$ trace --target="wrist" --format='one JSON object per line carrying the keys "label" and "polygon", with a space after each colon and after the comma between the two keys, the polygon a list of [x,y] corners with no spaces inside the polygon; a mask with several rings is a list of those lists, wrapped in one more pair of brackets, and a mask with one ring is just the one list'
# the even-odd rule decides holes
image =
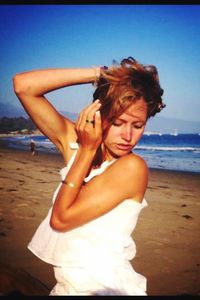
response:
{"label": "wrist", "polygon": [[94,77],[93,84],[94,85],[96,86],[99,80],[101,73],[101,67],[100,66],[98,67],[94,67],[92,68],[94,73]]}
{"label": "wrist", "polygon": [[92,148],[88,147],[88,145],[86,146],[80,145],[79,149],[80,153],[80,155],[83,155],[85,157],[92,158],[94,157],[97,150],[96,148]]}

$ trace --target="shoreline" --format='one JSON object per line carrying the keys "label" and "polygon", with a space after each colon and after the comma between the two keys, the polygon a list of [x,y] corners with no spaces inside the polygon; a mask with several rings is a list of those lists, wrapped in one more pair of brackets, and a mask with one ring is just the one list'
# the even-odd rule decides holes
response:
{"label": "shoreline", "polygon": [[[196,171],[179,170],[167,169],[161,168],[157,168],[149,167],[150,172],[151,171],[166,172],[171,172],[175,174],[178,173],[189,174],[200,175],[200,171],[198,172],[199,171],[194,172]],[[8,145],[8,141],[5,141],[1,139],[1,133],[0,136],[0,148],[9,149],[14,151],[25,152],[25,153],[30,152],[29,149],[25,150],[26,149],[21,149],[10,147]],[[50,155],[61,156],[59,152],[48,152],[47,150],[41,151],[43,150],[36,150],[38,154],[45,155]],[[13,134],[11,134],[10,137],[13,137]],[[38,134],[38,136],[42,136],[40,135]],[[21,136],[20,134],[19,136]]]}
{"label": "shoreline", "polygon": [[[136,244],[137,253],[132,263],[135,270],[147,278],[147,295],[200,295],[200,245],[198,244],[200,223],[199,217],[200,211],[199,197],[200,193],[200,174],[184,172],[150,169],[148,189],[145,195],[148,205],[140,214],[136,228],[132,236]],[[16,275],[21,269],[24,273],[18,276],[24,276],[24,284],[28,290],[26,294],[33,295],[37,294],[47,295],[55,283],[52,267],[38,259],[27,249],[27,245],[42,220],[46,215],[50,207],[53,193],[60,181],[59,171],[64,165],[61,155],[41,152],[33,157],[30,152],[3,147],[0,143],[1,168],[0,201],[1,201],[0,216],[1,229],[0,234],[0,260],[1,268],[0,273],[2,278],[5,263],[9,268],[14,268]],[[0,277],[0,293],[5,292],[5,285]],[[39,287],[35,291],[31,290],[31,285]],[[12,289],[14,282],[7,289]],[[23,274],[29,274],[29,278]]]}

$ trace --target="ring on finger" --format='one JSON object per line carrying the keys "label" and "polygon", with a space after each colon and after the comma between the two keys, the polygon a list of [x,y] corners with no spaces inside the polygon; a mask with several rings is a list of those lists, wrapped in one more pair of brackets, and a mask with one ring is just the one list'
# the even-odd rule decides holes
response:
{"label": "ring on finger", "polygon": [[94,124],[94,120],[90,120],[86,119],[86,123],[89,123]]}

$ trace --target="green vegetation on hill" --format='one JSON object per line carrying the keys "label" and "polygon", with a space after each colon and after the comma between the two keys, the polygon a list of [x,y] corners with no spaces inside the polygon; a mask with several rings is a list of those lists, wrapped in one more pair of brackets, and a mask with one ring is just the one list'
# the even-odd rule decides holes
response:
{"label": "green vegetation on hill", "polygon": [[36,127],[30,118],[19,117],[11,118],[7,117],[4,117],[0,118],[0,131],[1,135],[2,133],[21,132],[29,132],[29,133],[36,129]]}

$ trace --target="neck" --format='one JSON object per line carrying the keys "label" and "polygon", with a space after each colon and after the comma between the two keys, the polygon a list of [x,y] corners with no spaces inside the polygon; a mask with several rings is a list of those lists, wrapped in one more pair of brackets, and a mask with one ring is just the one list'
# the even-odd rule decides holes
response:
{"label": "neck", "polygon": [[102,146],[102,151],[103,157],[103,161],[111,161],[118,158],[119,157],[115,155],[111,152],[109,150],[103,143]]}

